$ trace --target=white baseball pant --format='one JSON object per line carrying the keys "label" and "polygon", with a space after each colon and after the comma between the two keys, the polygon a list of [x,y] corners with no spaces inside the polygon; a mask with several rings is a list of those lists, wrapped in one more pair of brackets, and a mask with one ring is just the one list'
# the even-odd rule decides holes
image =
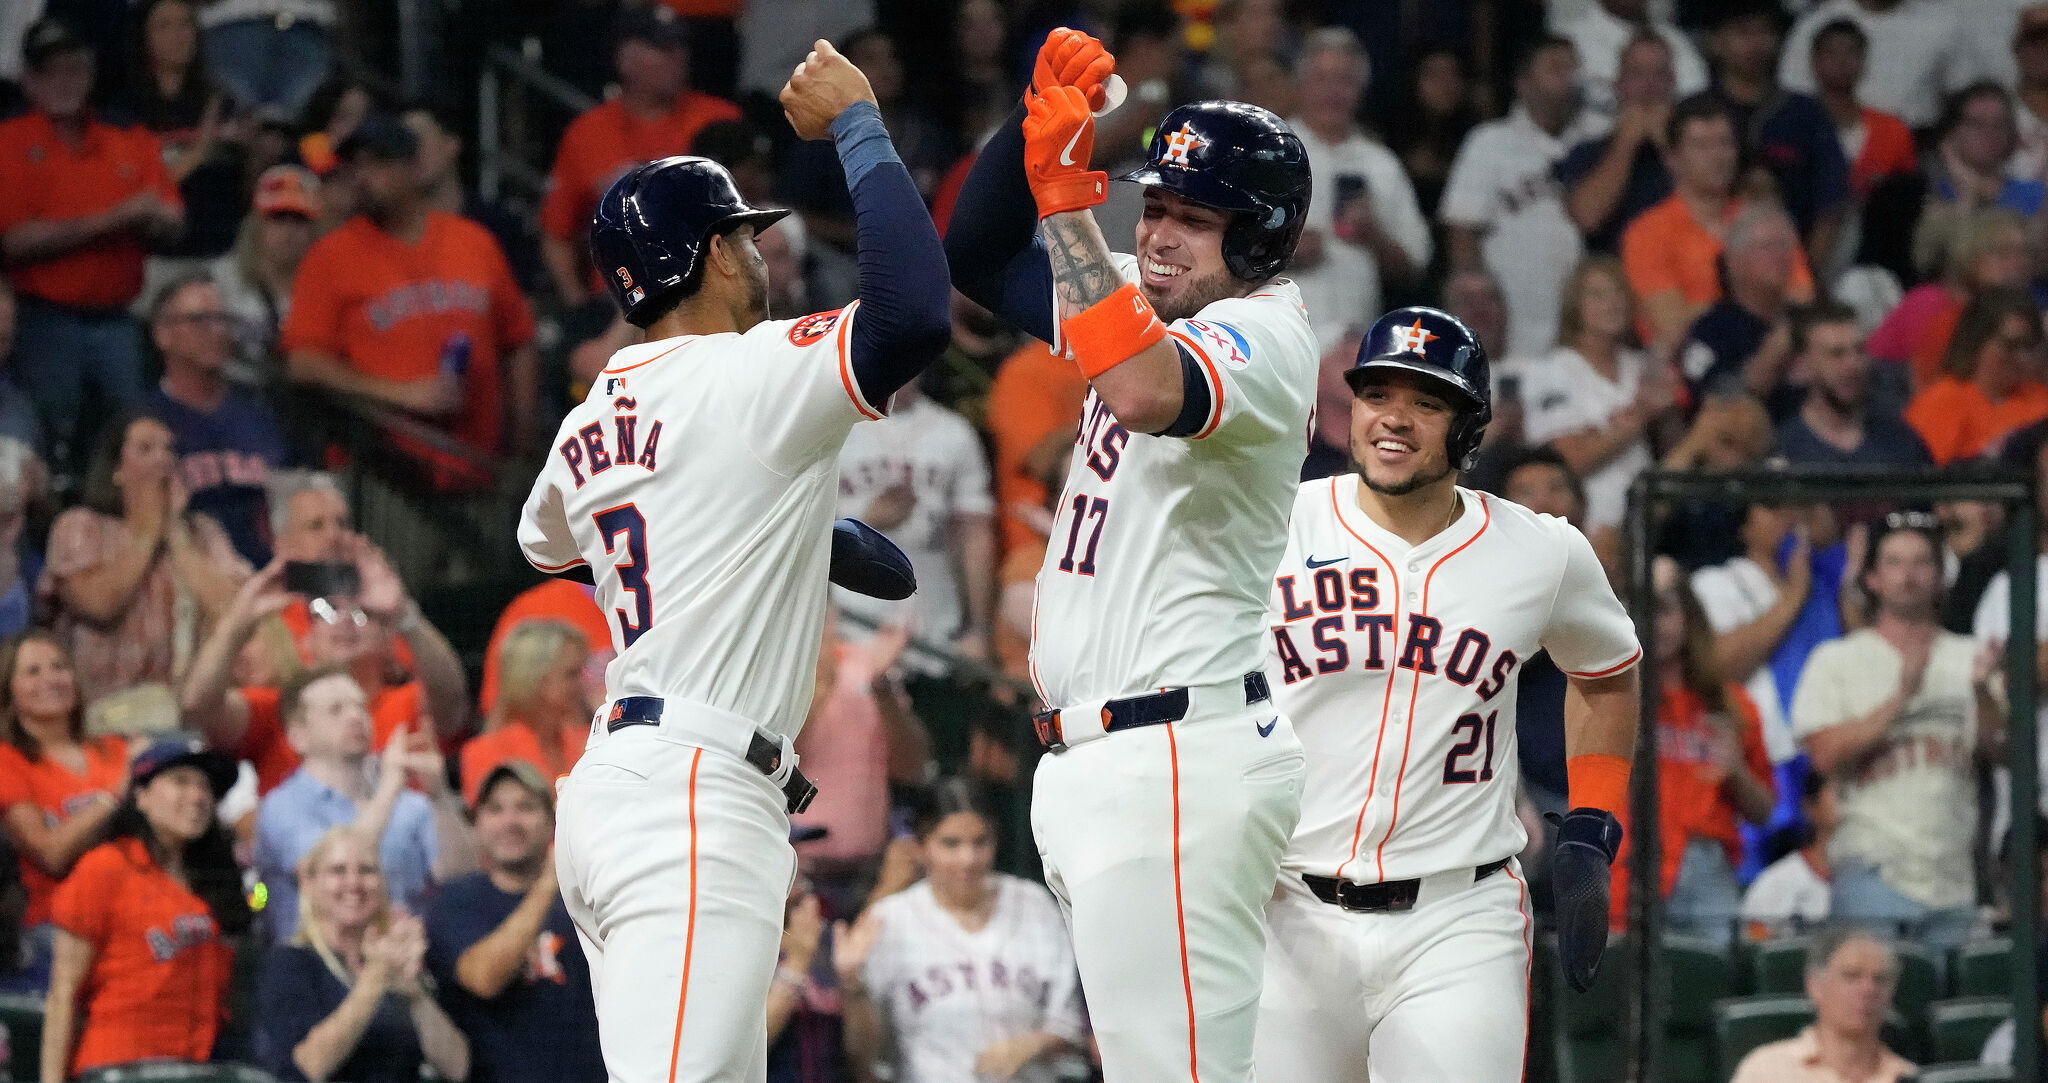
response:
{"label": "white baseball pant", "polygon": [[1265,1080],[1328,1083],[1512,1083],[1523,1078],[1528,1026],[1531,911],[1518,863],[1473,884],[1470,870],[1425,878],[1416,905],[1409,912],[1351,913],[1314,896],[1296,873],[1284,874],[1266,909],[1270,931],[1257,1037],[1257,1069]]}
{"label": "white baseball pant", "polygon": [[1268,701],[1244,706],[1242,684],[1234,681],[1236,704],[1203,714],[1203,696],[1183,721],[1138,728],[1079,744],[1041,758],[1035,777],[1032,820],[1048,883],[1067,913],[1083,988],[1108,1083],[1250,1083],[1265,936],[1262,912],[1298,816],[1306,759],[1290,725]]}
{"label": "white baseball pant", "polygon": [[[584,756],[559,787],[556,858],[562,893],[591,968],[602,1051],[611,1083],[762,1083],[766,1069],[766,1000],[777,957],[785,901],[795,870],[784,797],[776,783],[738,755],[754,728],[742,718],[670,698],[660,726],[632,725],[611,734],[600,721]],[[795,755],[786,751],[781,776],[795,767]]]}

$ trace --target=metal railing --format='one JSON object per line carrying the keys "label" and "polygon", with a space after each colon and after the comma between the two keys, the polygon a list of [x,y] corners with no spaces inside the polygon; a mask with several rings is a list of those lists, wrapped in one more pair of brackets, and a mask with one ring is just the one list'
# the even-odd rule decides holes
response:
{"label": "metal railing", "polygon": [[540,39],[528,36],[517,51],[503,44],[492,44],[486,50],[478,87],[479,129],[477,143],[480,194],[487,200],[498,200],[506,193],[508,182],[524,194],[535,195],[545,188],[549,155],[536,139],[536,108],[542,106],[572,118],[598,104],[598,99],[540,66]]}

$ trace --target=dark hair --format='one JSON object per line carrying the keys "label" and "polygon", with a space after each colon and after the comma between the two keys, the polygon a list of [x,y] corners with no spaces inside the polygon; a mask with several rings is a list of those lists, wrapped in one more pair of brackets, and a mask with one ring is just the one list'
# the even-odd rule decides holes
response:
{"label": "dark hair", "polygon": [[1810,43],[1809,53],[1818,52],[1826,39],[1838,36],[1844,36],[1852,39],[1867,53],[1869,45],[1869,37],[1857,22],[1847,18],[1837,18],[1822,25],[1815,33]]}
{"label": "dark hair", "polygon": [[1734,129],[1734,118],[1726,106],[1710,91],[1704,91],[1682,98],[1672,108],[1666,124],[1667,146],[1676,148],[1687,125],[1719,119],[1726,122]]}
{"label": "dark hair", "polygon": [[[181,856],[185,877],[193,893],[204,901],[224,936],[232,936],[249,930],[253,918],[243,891],[241,870],[235,859],[233,837],[216,818],[201,836],[186,845]],[[131,792],[113,814],[108,830],[108,841],[132,837],[142,842],[152,861],[161,868],[168,864],[169,853],[137,804],[136,794]]]}
{"label": "dark hair", "polygon": [[1954,92],[1945,99],[1936,129],[1937,139],[1947,139],[1960,125],[1968,106],[1976,100],[1989,97],[1998,99],[2006,108],[2009,126],[2016,124],[2013,98],[2003,85],[1993,80],[1985,79],[1973,82]]}
{"label": "dark hair", "polygon": [[[5,740],[31,761],[40,759],[42,752],[40,744],[21,723],[13,699],[12,683],[22,648],[30,641],[40,642],[53,647],[69,661],[72,656],[68,646],[50,630],[31,628],[0,645],[0,725],[4,725]],[[72,741],[82,741],[84,737],[83,696],[75,694],[68,731]]]}
{"label": "dark hair", "polygon": [[2039,335],[2039,311],[2029,291],[2019,287],[2000,287],[1981,292],[1969,301],[1960,314],[1942,361],[1942,372],[1961,380],[1974,379],[1978,355],[1984,345],[1997,336],[2001,327],[2012,317],[2020,317]]}
{"label": "dark hair", "polygon": [[938,780],[919,793],[914,803],[912,825],[913,834],[919,841],[924,841],[941,822],[957,813],[971,813],[979,817],[992,828],[997,824],[992,805],[981,784],[965,776],[949,776]]}
{"label": "dark hair", "polygon": [[744,120],[730,120],[708,124],[693,137],[688,148],[690,154],[710,159],[730,170],[742,162],[756,159],[773,160],[773,143],[770,137],[756,125]]}
{"label": "dark hair", "polygon": [[159,93],[149,61],[147,28],[154,10],[173,0],[147,0],[136,8],[129,76],[133,81],[130,97],[142,123],[153,130],[161,131],[180,123],[189,113],[203,110],[208,100],[219,92],[211,78],[198,21],[199,10],[205,0],[174,0],[186,5],[195,35],[193,60],[186,70],[178,87],[168,96]]}
{"label": "dark hair", "polygon": [[1544,33],[1531,39],[1515,54],[1511,70],[1514,79],[1518,80],[1529,74],[1532,69],[1537,57],[1547,50],[1558,47],[1571,48],[1576,56],[1576,45],[1569,39],[1553,33]]}
{"label": "dark hair", "polygon": [[1857,311],[1843,303],[1827,298],[1821,298],[1807,305],[1795,307],[1790,314],[1789,335],[1792,356],[1800,356],[1808,347],[1813,329],[1819,326],[1845,323],[1858,324]]}
{"label": "dark hair", "polygon": [[[1922,511],[1904,511],[1891,513],[1871,525],[1863,567],[1854,571],[1856,583],[1862,591],[1871,611],[1875,613],[1877,599],[1864,580],[1876,569],[1883,544],[1895,535],[1907,533],[1917,534],[1926,541],[1938,566],[1941,562],[1945,551],[1939,521],[1932,515]],[[1943,591],[1941,584],[1937,583],[1936,590],[1937,602]]]}
{"label": "dark hair", "polygon": [[1583,507],[1586,500],[1583,480],[1561,453],[1552,446],[1546,444],[1522,446],[1511,450],[1505,455],[1497,474],[1503,494],[1511,478],[1520,470],[1533,466],[1553,467],[1563,473],[1576,498]]}
{"label": "dark hair", "polygon": [[105,515],[120,517],[124,509],[122,491],[114,476],[119,470],[128,432],[137,424],[145,421],[156,424],[175,434],[167,422],[147,410],[132,409],[120,412],[114,417],[101,423],[84,481],[81,502],[85,507]]}
{"label": "dark hair", "polygon": [[302,699],[307,688],[318,682],[334,676],[351,676],[350,668],[339,664],[328,664],[304,669],[290,678],[280,687],[278,705],[281,720],[288,726],[297,720],[302,713]]}

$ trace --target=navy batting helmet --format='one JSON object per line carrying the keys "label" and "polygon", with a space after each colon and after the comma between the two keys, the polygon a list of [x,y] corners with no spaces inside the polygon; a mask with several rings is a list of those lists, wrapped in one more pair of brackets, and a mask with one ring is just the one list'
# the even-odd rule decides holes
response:
{"label": "navy batting helmet", "polygon": [[1357,392],[1373,371],[1396,370],[1417,373],[1444,387],[1460,410],[1447,435],[1447,457],[1460,471],[1473,468],[1485,429],[1491,418],[1490,364],[1481,341],[1462,321],[1440,310],[1427,307],[1406,307],[1386,313],[1373,324],[1361,343],[1355,365],[1344,374],[1348,383]]}
{"label": "navy batting helmet", "polygon": [[643,329],[664,313],[700,276],[703,254],[709,237],[749,223],[759,233],[789,212],[751,207],[740,194],[730,172],[715,162],[701,157],[675,156],[650,162],[631,170],[614,183],[600,201],[593,218],[590,245],[593,262],[629,322]]}
{"label": "navy batting helmet", "polygon": [[1269,111],[1247,103],[1212,100],[1183,105],[1169,112],[1153,133],[1146,164],[1119,179],[1162,188],[1192,202],[1233,213],[1233,222],[1226,228],[1222,252],[1229,272],[1240,279],[1262,280],[1285,268],[1303,228],[1312,190],[1309,162],[1303,143],[1281,119]]}

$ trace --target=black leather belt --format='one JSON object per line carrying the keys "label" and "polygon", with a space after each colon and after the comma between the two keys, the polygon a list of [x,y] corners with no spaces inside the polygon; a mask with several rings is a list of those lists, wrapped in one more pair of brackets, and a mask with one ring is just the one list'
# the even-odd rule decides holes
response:
{"label": "black leather belt", "polygon": [[[615,702],[607,717],[607,732],[615,732],[627,726],[659,724],[665,703],[662,697],[623,697]],[[744,758],[747,762],[771,778],[780,769],[782,762],[782,749],[779,743],[755,729]],[[804,812],[817,794],[817,789],[800,770],[793,768],[781,788],[787,800],[787,811],[793,815]]]}
{"label": "black leather belt", "polygon": [[[1418,899],[1421,879],[1413,879],[1366,884],[1361,884],[1329,877],[1304,874],[1302,880],[1321,901],[1355,912],[1398,912],[1411,910]],[[1478,866],[1474,871],[1473,883],[1478,882],[1507,867],[1509,858]]]}
{"label": "black leather belt", "polygon": [[[1106,702],[1102,708],[1102,729],[1107,733],[1178,721],[1186,716],[1191,703],[1188,688],[1181,687]],[[1034,725],[1037,737],[1043,746],[1054,752],[1065,750],[1060,709],[1047,709],[1034,714]],[[1244,675],[1243,682],[1246,706],[1271,698],[1263,671],[1254,671]]]}

